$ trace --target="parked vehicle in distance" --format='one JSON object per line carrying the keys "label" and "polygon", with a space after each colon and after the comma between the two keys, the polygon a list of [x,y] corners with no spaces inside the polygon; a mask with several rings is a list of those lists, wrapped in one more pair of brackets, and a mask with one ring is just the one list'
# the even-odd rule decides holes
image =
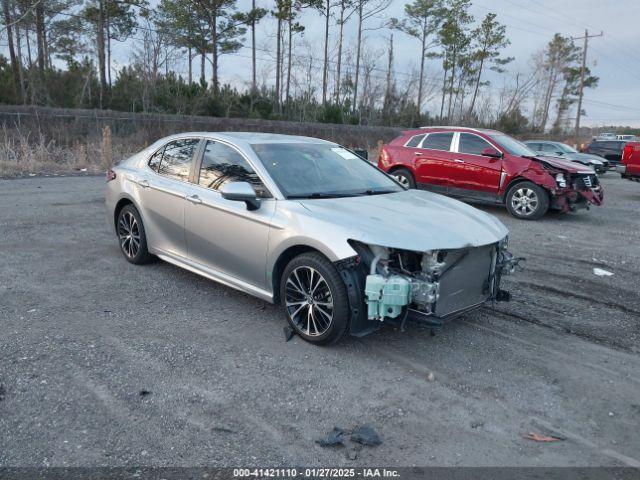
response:
{"label": "parked vehicle in distance", "polygon": [[335,143],[313,138],[259,133],[186,133],[162,139],[107,171],[106,204],[109,223],[117,235],[122,255],[132,264],[144,264],[154,255],[170,263],[281,306],[290,325],[303,339],[316,344],[330,344],[348,333],[359,336],[375,331],[384,320],[414,317],[433,324],[493,300],[508,299],[508,294],[500,289],[501,276],[511,272],[516,262],[507,249],[507,229],[495,217],[465,204],[433,193],[408,190],[370,163]]}
{"label": "parked vehicle in distance", "polygon": [[585,148],[582,153],[597,155],[609,161],[610,165],[614,166],[620,163],[623,148],[627,142],[619,140],[592,140]]}
{"label": "parked vehicle in distance", "polygon": [[635,136],[637,135],[623,134],[619,134],[621,135],[616,135],[616,139],[618,140],[622,140],[628,142],[634,142],[638,141],[638,138]]}
{"label": "parked vehicle in distance", "polygon": [[426,189],[469,200],[504,205],[515,218],[533,220],[541,218],[549,208],[565,212],[602,204],[604,194],[596,174],[591,168],[555,157],[544,157],[537,155],[522,143],[498,131],[492,130],[445,126],[406,131],[381,149],[379,159],[379,167],[397,178],[399,182],[409,187]]}
{"label": "parked vehicle in distance", "polygon": [[545,156],[558,156],[564,159],[591,167],[599,174],[605,173],[609,167],[609,161],[595,155],[582,153],[570,146],[560,142],[537,140],[530,140],[524,142],[529,148],[538,154]]}
{"label": "parked vehicle in distance", "polygon": [[622,156],[621,163],[616,166],[616,170],[620,173],[623,178],[640,182],[640,142],[630,142],[625,145]]}
{"label": "parked vehicle in distance", "polygon": [[594,139],[601,140],[616,140],[617,138],[616,134],[614,133],[601,133]]}

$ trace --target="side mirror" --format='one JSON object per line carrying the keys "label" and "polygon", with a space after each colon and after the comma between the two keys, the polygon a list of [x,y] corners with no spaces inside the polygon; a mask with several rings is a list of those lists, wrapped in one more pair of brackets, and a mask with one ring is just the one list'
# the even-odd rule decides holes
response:
{"label": "side mirror", "polygon": [[254,189],[248,182],[231,182],[226,184],[221,188],[220,192],[223,198],[233,201],[242,201],[246,203],[248,210],[257,210],[260,206],[260,202]]}
{"label": "side mirror", "polygon": [[558,155],[562,156],[564,153],[565,152],[559,151],[554,152]]}
{"label": "side mirror", "polygon": [[482,149],[481,155],[484,156],[496,159],[502,158],[503,154],[494,148],[490,147],[488,147],[483,150]]}

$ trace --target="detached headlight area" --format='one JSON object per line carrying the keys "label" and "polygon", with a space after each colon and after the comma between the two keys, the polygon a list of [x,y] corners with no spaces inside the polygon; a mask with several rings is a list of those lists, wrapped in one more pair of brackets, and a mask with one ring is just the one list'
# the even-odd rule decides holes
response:
{"label": "detached headlight area", "polygon": [[364,293],[368,320],[383,321],[413,312],[421,316],[448,317],[479,306],[488,300],[508,300],[508,293],[499,289],[501,276],[512,273],[519,259],[514,258],[507,250],[508,238],[504,237],[500,242],[482,246],[419,252],[369,245],[360,244],[358,250],[364,263],[370,267],[365,280]]}
{"label": "detached headlight area", "polygon": [[564,174],[560,173],[558,173],[555,177],[556,182],[560,188],[566,188],[567,186],[567,182],[565,177]]}

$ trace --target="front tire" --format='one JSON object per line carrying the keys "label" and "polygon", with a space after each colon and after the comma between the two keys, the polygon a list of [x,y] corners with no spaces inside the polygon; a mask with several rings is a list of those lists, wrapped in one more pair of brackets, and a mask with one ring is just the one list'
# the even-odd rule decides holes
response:
{"label": "front tire", "polygon": [[280,284],[280,296],[287,320],[291,326],[304,340],[317,345],[326,345],[334,343],[341,339],[348,330],[350,319],[350,311],[346,287],[336,267],[325,257],[318,253],[304,253],[291,260],[284,270]]}
{"label": "front tire", "polygon": [[145,231],[141,216],[138,211],[133,205],[130,204],[123,207],[119,212],[116,227],[121,252],[128,262],[138,265],[147,263],[153,258],[148,251]]}
{"label": "front tire", "polygon": [[549,197],[547,191],[543,188],[531,182],[528,181],[515,184],[508,190],[505,203],[508,210],[511,215],[517,218],[527,220],[537,220],[544,216],[549,207]]}
{"label": "front tire", "polygon": [[391,174],[400,184],[406,188],[412,189],[416,188],[416,184],[415,179],[412,173],[408,170],[404,168],[400,168],[393,171]]}

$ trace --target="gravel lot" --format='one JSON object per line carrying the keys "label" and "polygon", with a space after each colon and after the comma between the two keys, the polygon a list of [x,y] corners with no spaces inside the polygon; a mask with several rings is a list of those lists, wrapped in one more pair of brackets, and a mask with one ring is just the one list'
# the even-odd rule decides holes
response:
{"label": "gravel lot", "polygon": [[[129,265],[119,254],[116,240],[104,217],[102,177],[35,178],[0,182],[0,466],[95,466],[156,465],[160,466],[333,465],[545,465],[549,466],[640,465],[640,306],[637,299],[640,280],[640,186],[610,173],[605,176],[606,206],[572,215],[551,214],[538,222],[516,221],[500,208],[486,208],[505,222],[511,230],[510,250],[526,258],[525,270],[506,280],[514,299],[452,321],[434,337],[427,328],[412,325],[403,333],[389,326],[369,337],[348,340],[329,348],[313,347],[297,337],[285,344],[283,332],[284,320],[280,309],[162,262],[140,267]],[[322,448],[314,441],[335,426],[349,428],[371,424],[383,437],[383,445],[363,448],[352,461],[346,448]],[[521,437],[528,432],[556,435],[564,440],[542,444]],[[596,276],[594,267],[612,272],[614,276]]]}

